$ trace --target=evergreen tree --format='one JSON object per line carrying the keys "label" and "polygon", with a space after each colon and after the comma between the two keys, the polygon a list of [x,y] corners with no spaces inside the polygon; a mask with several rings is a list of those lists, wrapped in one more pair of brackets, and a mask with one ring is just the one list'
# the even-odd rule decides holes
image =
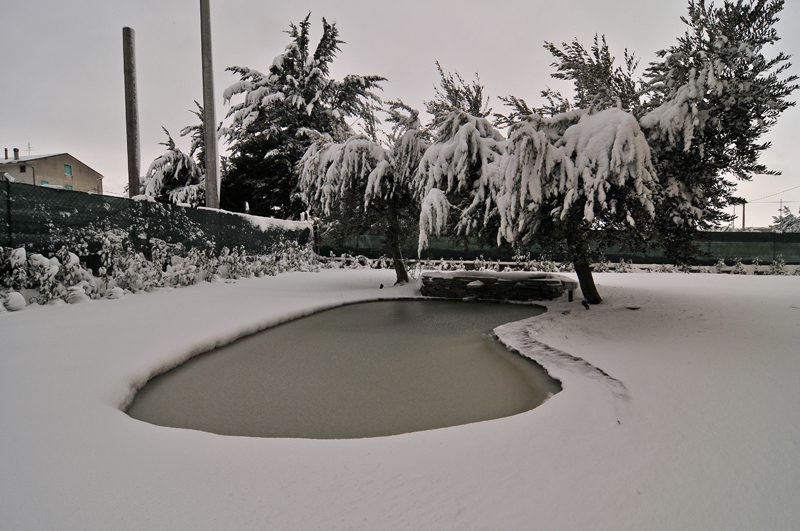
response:
{"label": "evergreen tree", "polygon": [[389,107],[389,121],[393,123],[392,145],[389,150],[373,139],[362,135],[354,135],[343,142],[337,142],[329,135],[319,135],[299,163],[301,196],[313,214],[321,218],[327,234],[340,241],[346,237],[369,232],[383,236],[386,247],[393,260],[398,283],[408,282],[409,278],[403,263],[401,250],[416,232],[415,226],[419,217],[419,210],[413,194],[412,179],[428,144],[426,131],[421,128],[417,112],[400,102],[390,102]]}
{"label": "evergreen tree", "polygon": [[189,136],[191,140],[189,155],[194,158],[203,172],[205,172],[205,144],[204,131],[205,131],[203,106],[195,100],[196,110],[189,111],[200,120],[196,124],[184,127],[180,132],[180,136]]}
{"label": "evergreen tree", "polygon": [[[222,183],[221,201],[224,208],[241,212],[245,202],[249,203],[252,214],[277,215],[286,218],[296,217],[305,207],[295,195],[298,190],[298,175],[296,166],[309,146],[321,135],[328,135],[333,141],[342,142],[354,134],[347,120],[359,119],[367,130],[374,129],[374,105],[380,101],[375,92],[384,77],[347,75],[341,82],[330,78],[330,66],[342,44],[336,26],[322,19],[323,33],[315,49],[311,50],[309,36],[310,12],[299,25],[291,24],[288,33],[292,40],[283,53],[274,59],[267,74],[249,68],[236,66],[228,69],[240,77],[239,81],[224,91],[224,98],[231,106],[228,115],[232,122],[223,132],[230,146],[230,153]],[[244,100],[234,105],[230,100],[241,94]]]}
{"label": "evergreen tree", "polygon": [[162,127],[167,136],[167,141],[159,144],[166,147],[167,151],[152,162],[140,183],[140,194],[148,196],[160,202],[187,205],[195,207],[205,204],[205,181],[204,172],[191,155],[182,152],[176,145],[167,129]]}
{"label": "evergreen tree", "polygon": [[798,211],[798,215],[793,215],[789,207],[783,207],[780,216],[773,216],[773,223],[771,226],[776,232],[793,233],[800,232],[800,211]]}

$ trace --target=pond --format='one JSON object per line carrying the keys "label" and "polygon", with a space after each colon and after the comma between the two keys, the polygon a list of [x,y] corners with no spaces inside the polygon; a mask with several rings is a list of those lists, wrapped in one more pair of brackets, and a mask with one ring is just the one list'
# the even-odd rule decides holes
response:
{"label": "pond", "polygon": [[384,436],[446,427],[510,416],[535,408],[562,388],[539,365],[506,349],[490,334],[494,327],[543,313],[542,307],[495,303],[467,303],[451,301],[406,300],[362,303],[332,309],[276,326],[192,359],[178,367],[149,381],[137,394],[127,412],[131,417],[157,425],[194,429],[225,435],[330,439]]}

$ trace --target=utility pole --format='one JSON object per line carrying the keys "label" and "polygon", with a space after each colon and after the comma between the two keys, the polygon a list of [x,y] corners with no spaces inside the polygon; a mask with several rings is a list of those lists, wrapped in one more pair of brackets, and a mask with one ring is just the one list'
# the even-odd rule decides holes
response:
{"label": "utility pole", "polygon": [[140,148],[137,91],[135,59],[135,31],[129,27],[123,27],[123,46],[125,98],[128,166],[128,196],[132,197],[139,194],[140,160]]}
{"label": "utility pole", "polygon": [[210,16],[210,0],[200,0],[202,68],[203,80],[203,106],[204,114],[203,119],[204,129],[206,185],[206,206],[210,208],[219,208],[219,163],[216,127],[215,106],[213,76]]}
{"label": "utility pole", "polygon": [[745,228],[745,213],[747,201],[743,201],[742,205],[743,209],[742,214],[742,229],[744,232]]}

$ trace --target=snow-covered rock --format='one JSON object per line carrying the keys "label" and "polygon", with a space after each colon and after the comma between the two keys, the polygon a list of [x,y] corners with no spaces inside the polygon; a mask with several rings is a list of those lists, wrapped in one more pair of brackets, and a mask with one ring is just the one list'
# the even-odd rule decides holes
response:
{"label": "snow-covered rock", "polygon": [[13,292],[8,293],[3,304],[6,310],[13,312],[21,310],[26,307],[26,302],[24,297],[21,293],[12,291]]}

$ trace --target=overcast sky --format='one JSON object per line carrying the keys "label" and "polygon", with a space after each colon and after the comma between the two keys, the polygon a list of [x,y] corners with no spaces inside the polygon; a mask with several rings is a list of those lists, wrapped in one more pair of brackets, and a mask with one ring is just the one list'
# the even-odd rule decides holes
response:
{"label": "overcast sky", "polygon": [[[284,31],[312,11],[313,37],[319,38],[321,16],[336,23],[345,42],[331,72],[336,79],[348,74],[376,74],[387,78],[383,94],[384,99],[402,98],[408,104],[423,109],[423,101],[432,97],[438,77],[434,61],[440,61],[445,71],[457,71],[470,81],[477,71],[490,96],[513,94],[537,104],[541,88],[559,85],[549,78],[551,58],[542,46],[544,41],[563,42],[577,38],[588,46],[595,33],[606,35],[613,54],[621,58],[625,47],[637,54],[643,66],[653,59],[655,51],[672,45],[685,28],[679,18],[686,13],[687,0],[482,0],[348,0],[299,0],[293,1],[211,0],[217,118],[221,121],[227,112],[220,94],[237,79],[224,69],[235,64],[265,71],[289,41]],[[105,190],[120,193],[127,182],[122,40],[122,27],[135,29],[142,163],[142,171],[164,151],[162,125],[170,131],[180,147],[188,151],[188,139],[179,137],[180,128],[195,122],[193,100],[202,101],[199,16],[199,0],[2,0],[3,26],[0,36],[2,62],[0,146],[36,155],[67,151],[105,176]],[[739,189],[750,202],[800,185],[798,146],[800,135],[800,108],[787,111],[769,137],[774,147],[762,158],[771,168],[784,172],[780,177],[763,176]],[[800,49],[800,1],[788,0],[778,28],[781,39],[776,49],[795,56]],[[776,202],[748,205],[746,225],[768,225],[779,210]],[[762,201],[785,200],[795,213],[800,207],[799,188]],[[500,101],[492,99],[493,110],[501,110]],[[790,71],[799,74],[800,65]]]}

